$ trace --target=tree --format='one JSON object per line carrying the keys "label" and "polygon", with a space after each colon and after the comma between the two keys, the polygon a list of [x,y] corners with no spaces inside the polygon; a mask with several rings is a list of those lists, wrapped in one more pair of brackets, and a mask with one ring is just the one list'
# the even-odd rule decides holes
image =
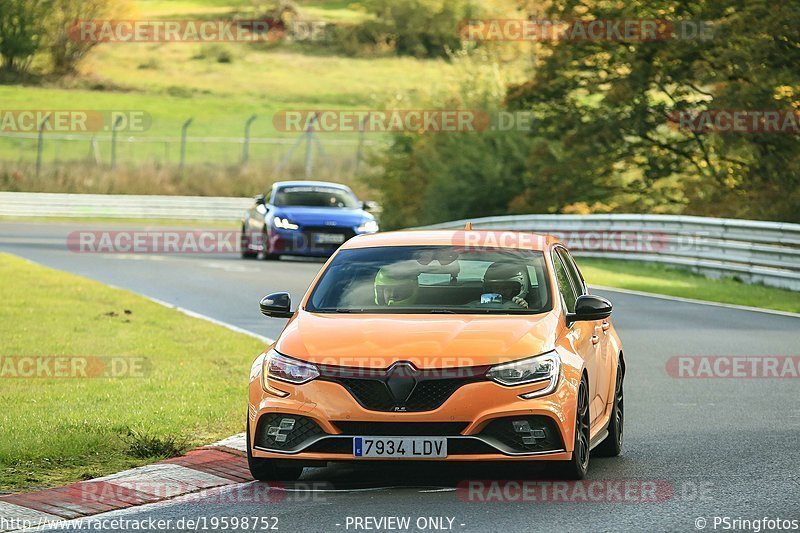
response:
{"label": "tree", "polygon": [[98,42],[90,40],[81,40],[75,31],[75,26],[79,21],[98,20],[109,20],[122,17],[127,13],[128,7],[126,0],[49,0],[48,13],[46,20],[47,35],[46,40],[46,46],[50,54],[53,71],[58,74],[64,74],[74,72],[77,65]]}
{"label": "tree", "polygon": [[603,202],[618,210],[687,212],[708,215],[800,221],[800,135],[775,133],[726,133],[700,132],[670,127],[670,116],[692,110],[780,110],[791,114],[800,111],[800,74],[795,67],[800,63],[800,11],[795,2],[760,0],[645,0],[623,2],[554,0],[548,16],[559,20],[592,19],[607,20],[666,19],[672,21],[705,21],[712,34],[692,39],[671,38],[636,42],[591,40],[550,42],[532,79],[510,91],[508,101],[511,108],[532,109],[538,118],[536,135],[546,138],[530,161],[526,186],[514,204],[518,210],[534,209],[547,176],[560,176],[571,194],[558,202]]}
{"label": "tree", "polygon": [[39,48],[43,30],[44,2],[39,0],[1,0],[0,5],[0,56],[2,56],[2,70],[16,72],[27,70],[30,60]]}
{"label": "tree", "polygon": [[464,20],[474,16],[478,8],[467,0],[366,0],[363,4],[367,11],[374,16],[350,31],[364,44],[392,46],[398,55],[410,55],[418,57],[447,57],[448,50],[457,50],[461,45],[459,26]]}

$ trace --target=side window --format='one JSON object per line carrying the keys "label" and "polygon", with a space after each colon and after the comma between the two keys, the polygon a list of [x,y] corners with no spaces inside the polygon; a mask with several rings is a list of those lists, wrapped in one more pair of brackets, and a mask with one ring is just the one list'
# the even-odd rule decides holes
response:
{"label": "side window", "polygon": [[587,294],[587,292],[584,281],[574,261],[568,252],[562,248],[557,248],[557,251],[566,266],[568,274],[573,282],[573,286],[582,294]]}
{"label": "side window", "polygon": [[564,299],[566,307],[568,312],[573,313],[575,309],[575,305],[577,297],[573,289],[566,269],[560,258],[558,253],[554,252],[553,251],[552,258],[554,269],[558,284],[558,288]]}

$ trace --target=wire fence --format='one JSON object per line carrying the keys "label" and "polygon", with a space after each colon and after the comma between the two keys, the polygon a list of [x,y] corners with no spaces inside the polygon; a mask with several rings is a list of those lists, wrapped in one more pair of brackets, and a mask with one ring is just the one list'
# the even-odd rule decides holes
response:
{"label": "wire fence", "polygon": [[119,166],[147,165],[180,168],[209,164],[228,167],[253,165],[267,168],[278,175],[288,167],[302,167],[306,178],[311,177],[320,165],[336,166],[356,173],[363,160],[366,148],[383,144],[375,140],[365,140],[362,135],[352,139],[321,138],[311,129],[294,138],[237,137],[159,136],[137,136],[113,133],[109,134],[19,133],[0,132],[0,160],[8,163],[34,167],[37,176],[45,169],[69,163],[74,163],[112,170]]}

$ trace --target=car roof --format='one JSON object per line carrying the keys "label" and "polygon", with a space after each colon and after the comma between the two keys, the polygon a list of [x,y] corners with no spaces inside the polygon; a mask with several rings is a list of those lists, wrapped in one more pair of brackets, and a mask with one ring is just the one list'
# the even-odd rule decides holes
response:
{"label": "car roof", "polygon": [[281,181],[273,183],[273,188],[279,188],[295,186],[308,186],[331,187],[350,191],[350,188],[345,185],[333,182],[303,180],[302,180],[293,180],[289,181]]}
{"label": "car roof", "polygon": [[544,251],[548,250],[550,246],[559,242],[557,238],[549,235],[518,231],[506,230],[465,230],[408,230],[361,235],[347,241],[342,245],[343,249],[391,246],[445,246],[449,245],[482,248],[499,248],[524,249]]}

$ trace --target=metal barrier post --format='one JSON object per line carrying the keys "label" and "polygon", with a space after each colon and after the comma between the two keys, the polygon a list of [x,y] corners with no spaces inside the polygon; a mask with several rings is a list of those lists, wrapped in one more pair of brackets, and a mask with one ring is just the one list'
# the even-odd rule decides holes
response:
{"label": "metal barrier post", "polygon": [[112,170],[116,168],[116,148],[117,134],[118,128],[121,123],[123,119],[122,116],[118,116],[112,126],[111,151],[111,168]]}
{"label": "metal barrier post", "polygon": [[313,132],[313,128],[314,122],[316,118],[316,114],[309,120],[309,125],[305,133],[306,137],[306,141],[305,168],[305,175],[306,179],[310,178],[312,170],[313,163],[312,152]]}
{"label": "metal barrier post", "polygon": [[190,118],[183,123],[181,130],[181,144],[180,155],[179,170],[182,174],[185,166],[186,152],[186,147],[187,133],[188,127],[193,123],[193,118]]}
{"label": "metal barrier post", "polygon": [[257,116],[255,115],[251,115],[246,122],[245,127],[244,141],[241,166],[246,166],[248,162],[249,158],[250,131],[252,123],[256,120]]}
{"label": "metal barrier post", "polygon": [[50,118],[49,112],[42,121],[39,126],[37,146],[36,173],[37,178],[40,176],[42,164],[43,150],[43,134],[44,126],[48,123]]}

